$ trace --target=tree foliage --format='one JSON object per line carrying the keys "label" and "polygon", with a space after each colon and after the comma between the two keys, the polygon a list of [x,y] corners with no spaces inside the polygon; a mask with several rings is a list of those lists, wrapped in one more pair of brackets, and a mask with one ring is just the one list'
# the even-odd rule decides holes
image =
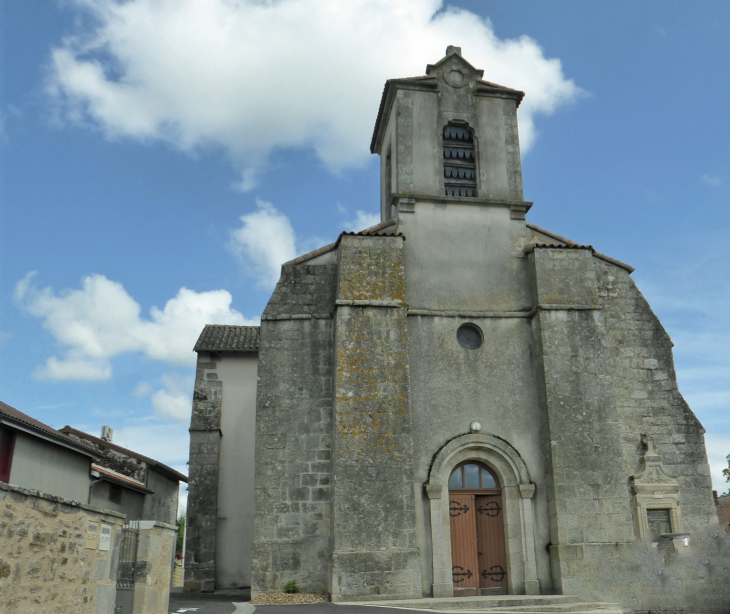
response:
{"label": "tree foliage", "polygon": [[186,519],[186,515],[183,513],[178,517],[177,522],[177,537],[176,554],[182,555],[183,551],[183,546],[184,540]]}

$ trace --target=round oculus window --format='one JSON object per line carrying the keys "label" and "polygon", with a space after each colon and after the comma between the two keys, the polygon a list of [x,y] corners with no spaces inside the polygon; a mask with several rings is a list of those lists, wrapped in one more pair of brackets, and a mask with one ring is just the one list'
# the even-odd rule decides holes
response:
{"label": "round oculus window", "polygon": [[457,331],[457,340],[462,347],[469,350],[476,350],[482,345],[483,337],[481,330],[474,324],[467,323],[460,326]]}

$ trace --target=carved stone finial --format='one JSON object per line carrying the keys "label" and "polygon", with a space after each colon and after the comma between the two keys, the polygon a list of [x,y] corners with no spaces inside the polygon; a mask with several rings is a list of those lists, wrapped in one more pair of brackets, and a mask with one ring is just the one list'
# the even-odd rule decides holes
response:
{"label": "carved stone finial", "polygon": [[661,462],[654,443],[653,439],[646,434],[641,434],[641,442],[646,448],[644,455],[644,462]]}
{"label": "carved stone finial", "polygon": [[454,45],[449,45],[446,50],[446,56],[453,55],[451,54],[456,54],[460,56],[462,55],[461,47],[453,46]]}

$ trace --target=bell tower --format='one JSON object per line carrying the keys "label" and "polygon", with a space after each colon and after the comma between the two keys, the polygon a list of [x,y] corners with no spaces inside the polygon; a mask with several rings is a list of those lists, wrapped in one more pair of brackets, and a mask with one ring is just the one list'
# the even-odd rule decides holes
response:
{"label": "bell tower", "polygon": [[462,57],[460,47],[448,46],[445,57],[435,64],[427,66],[425,76],[390,80],[386,82],[371,144],[371,152],[381,155],[381,220],[386,221],[397,217],[400,211],[411,212],[418,202],[491,205],[509,207],[511,219],[523,219],[531,204],[523,200],[522,178],[517,117],[517,110],[524,96],[523,92],[483,80],[484,71],[477,69]]}

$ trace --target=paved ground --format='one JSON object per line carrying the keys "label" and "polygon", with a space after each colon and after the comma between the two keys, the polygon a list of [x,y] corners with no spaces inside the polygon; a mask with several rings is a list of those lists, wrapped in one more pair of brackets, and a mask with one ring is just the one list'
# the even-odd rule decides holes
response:
{"label": "paved ground", "polygon": [[239,602],[215,599],[198,596],[171,593],[169,614],[254,614],[316,614],[404,614],[402,609],[360,606],[341,605],[330,603],[298,605],[266,606],[253,606],[246,602]]}

